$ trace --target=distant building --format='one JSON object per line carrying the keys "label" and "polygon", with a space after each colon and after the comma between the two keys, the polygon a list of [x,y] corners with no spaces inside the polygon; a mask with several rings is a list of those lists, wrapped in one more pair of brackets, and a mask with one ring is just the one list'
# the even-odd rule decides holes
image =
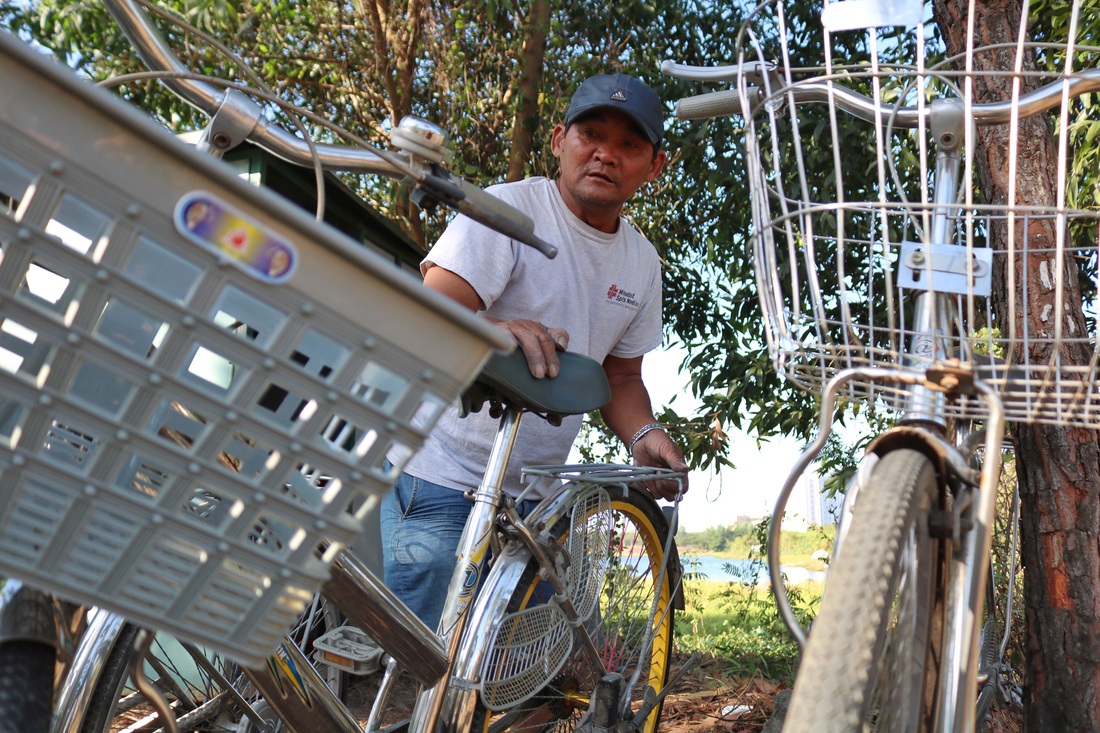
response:
{"label": "distant building", "polygon": [[791,493],[783,522],[784,528],[794,531],[805,531],[812,526],[822,526],[836,523],[839,519],[843,497],[827,497],[824,492],[825,479],[810,467],[799,479]]}

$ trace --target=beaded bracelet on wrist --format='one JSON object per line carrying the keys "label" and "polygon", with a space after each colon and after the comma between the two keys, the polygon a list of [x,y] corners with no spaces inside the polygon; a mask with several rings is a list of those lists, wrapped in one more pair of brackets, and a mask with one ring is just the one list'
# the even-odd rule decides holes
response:
{"label": "beaded bracelet on wrist", "polygon": [[635,432],[628,444],[628,451],[633,455],[634,448],[638,441],[645,435],[654,430],[658,430],[665,431],[662,425],[658,423],[651,423],[643,426]]}

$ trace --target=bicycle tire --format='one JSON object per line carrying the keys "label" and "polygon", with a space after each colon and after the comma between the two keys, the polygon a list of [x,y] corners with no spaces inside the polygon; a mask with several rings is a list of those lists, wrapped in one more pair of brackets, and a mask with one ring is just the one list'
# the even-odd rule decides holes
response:
{"label": "bicycle tire", "polygon": [[929,536],[929,519],[937,497],[937,478],[933,466],[923,454],[910,450],[894,450],[880,459],[857,497],[849,530],[827,577],[820,610],[814,621],[798,672],[784,729],[784,733],[850,733],[854,731],[924,732],[931,726],[942,629],[936,607],[942,604],[943,544]]}
{"label": "bicycle tire", "polygon": [[[244,716],[239,704],[210,670],[214,669],[252,704],[259,715],[272,722],[273,713],[258,697],[238,666],[211,650],[158,635],[146,657],[146,674],[171,704],[181,731],[208,733],[235,733],[260,729]],[[146,700],[133,689],[129,670],[135,638],[140,628],[127,622],[122,628],[99,678],[80,727],[80,733],[111,733],[132,728],[144,721],[152,723],[155,713]],[[339,624],[340,618],[335,608],[326,602],[321,602],[319,616],[310,616],[308,609],[291,635],[301,645]],[[327,667],[326,682],[342,697],[346,684],[346,673]],[[312,618],[312,632],[305,627]]]}
{"label": "bicycle tire", "polygon": [[[613,556],[598,595],[598,609],[590,616],[598,621],[585,623],[605,660],[608,671],[620,672],[628,681],[640,665],[638,683],[626,692],[635,711],[648,684],[660,693],[668,678],[673,643],[676,588],[679,577],[678,556],[668,540],[668,523],[655,501],[633,487],[610,497],[610,510],[614,519]],[[571,731],[587,711],[589,695],[597,679],[578,643],[571,656],[554,678],[531,699],[502,714],[487,709],[479,696],[470,730],[480,733],[532,730]],[[513,591],[506,610],[509,614],[529,606],[540,584],[538,562],[530,560]],[[570,527],[570,511],[551,531],[565,547]],[[655,733],[661,713],[659,705],[650,715],[641,731]],[[582,491],[573,504],[583,506],[587,495]],[[651,644],[643,659],[647,626]]]}
{"label": "bicycle tire", "polygon": [[43,643],[28,641],[12,641],[0,644],[0,733],[45,733],[49,731],[54,678],[55,651],[53,647]]}
{"label": "bicycle tire", "polygon": [[992,615],[988,615],[982,628],[979,645],[980,655],[980,672],[985,672],[988,676],[985,682],[979,686],[978,695],[975,707],[975,730],[981,730],[992,708],[996,695],[997,672],[993,667],[998,662],[997,655],[999,639],[997,635],[997,624]]}

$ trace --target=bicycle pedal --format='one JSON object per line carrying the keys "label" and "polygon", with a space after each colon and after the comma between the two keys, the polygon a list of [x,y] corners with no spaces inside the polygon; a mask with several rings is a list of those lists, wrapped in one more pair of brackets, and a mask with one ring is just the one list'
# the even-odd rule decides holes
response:
{"label": "bicycle pedal", "polygon": [[365,675],[380,671],[383,650],[373,639],[357,628],[349,626],[343,626],[332,630],[313,641],[314,661],[343,670],[356,675]]}

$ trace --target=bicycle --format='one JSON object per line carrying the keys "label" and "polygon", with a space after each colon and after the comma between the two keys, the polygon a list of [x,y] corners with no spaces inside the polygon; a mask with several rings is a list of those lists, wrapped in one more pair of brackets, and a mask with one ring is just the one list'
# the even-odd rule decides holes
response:
{"label": "bicycle", "polygon": [[[359,730],[357,723],[296,644],[279,642],[320,588],[350,621],[379,640],[390,656],[378,706],[400,667],[425,686],[411,724],[414,729],[514,728],[542,712],[577,724],[655,730],[668,679],[679,570],[666,516],[632,485],[668,477],[670,472],[618,466],[540,467],[531,474],[558,487],[524,519],[499,488],[509,442],[524,409],[551,415],[590,411],[607,400],[602,366],[571,357],[550,393],[505,358],[479,377],[503,415],[498,461],[486,469],[439,635],[418,622],[357,558],[341,550],[446,405],[462,392],[494,351],[512,348],[500,334],[266,192],[251,189],[213,160],[189,150],[137,113],[0,34],[6,93],[24,104],[4,104],[4,194],[17,204],[0,216],[9,284],[24,330],[6,328],[21,360],[0,388],[21,410],[22,443],[7,448],[19,499],[9,499],[0,542],[27,540],[26,523],[38,521],[20,559],[49,548],[48,559],[0,562],[0,570],[57,594],[105,609],[84,634],[58,699],[66,730],[103,731],[136,698],[118,699],[128,673],[167,729],[231,725],[259,731],[279,721],[299,730]],[[421,199],[439,200],[553,255],[530,231],[530,221],[443,170],[441,131],[418,120],[398,127],[401,154],[307,143],[254,118],[259,112],[237,95],[221,96],[180,68],[131,1],[109,5],[142,54],[188,99],[214,116],[204,146],[220,149],[250,134],[288,158],[415,180]],[[176,656],[189,657],[210,685],[192,689],[172,666]],[[167,631],[180,640],[150,653],[151,640],[134,626]],[[417,329],[375,321],[396,308],[412,313]],[[210,217],[244,235],[223,242],[203,227]],[[479,594],[471,595],[491,545],[495,559]],[[87,514],[110,514],[89,543]],[[68,379],[94,356],[102,362],[84,378]],[[43,397],[30,406],[22,396],[33,380]],[[21,501],[50,507],[32,514],[11,509]],[[58,287],[25,285],[27,272]],[[173,175],[142,178],[140,166]],[[134,534],[141,536],[145,555],[134,554]],[[99,544],[117,555],[100,559]],[[58,572],[61,559],[79,567]]]}
{"label": "bicycle", "polygon": [[[557,727],[633,724],[635,730],[656,731],[661,704],[677,677],[670,678],[674,615],[682,606],[678,559],[667,519],[651,498],[631,484],[667,476],[670,471],[601,464],[528,468],[530,476],[566,482],[524,519],[516,515],[516,500],[505,497],[499,485],[506,461],[499,461],[475,497],[468,542],[461,550],[438,637],[402,605],[354,555],[341,553],[321,594],[355,624],[352,635],[366,630],[391,655],[365,730],[377,730],[386,700],[401,669],[425,686],[406,725],[411,729],[436,729],[432,715],[445,730],[524,730],[539,710],[550,710]],[[353,732],[362,729],[340,700],[340,690],[317,674],[328,665],[312,664],[298,645],[284,643],[273,662],[258,668],[220,667],[204,650],[185,644],[186,652],[217,681],[215,686],[188,691],[166,655],[152,656],[165,696],[180,704],[179,730],[264,730],[263,726],[283,721],[293,730]],[[501,411],[501,450],[512,441],[523,410],[551,416],[604,403],[608,394],[600,364],[576,355],[564,354],[562,374],[551,391],[529,375],[522,355],[494,358],[478,380],[471,399],[493,401]],[[133,667],[132,625],[131,635],[97,627],[85,636],[88,646],[101,649],[88,657],[108,660],[102,674],[89,673],[93,663],[75,664],[77,671],[62,688],[57,731],[106,732],[131,719],[135,696],[117,694]],[[477,595],[467,569],[491,545],[497,560]],[[340,669],[354,669],[358,658],[353,648],[327,647],[326,659]]]}
{"label": "bicycle", "polygon": [[[1073,119],[1072,99],[1098,88],[1091,47],[1073,35],[1080,4],[1067,7],[1068,35],[1033,44],[1023,31],[1003,46],[974,47],[935,64],[926,49],[924,4],[830,3],[821,11],[825,58],[803,60],[797,52],[814,47],[811,20],[788,21],[783,2],[764,2],[749,12],[738,34],[738,64],[705,69],[666,62],[664,72],[686,79],[734,83],[736,87],[678,101],[682,119],[742,115],[753,221],[751,244],[768,349],[779,375],[820,398],[819,432],[792,469],[776,503],[770,532],[769,562],[776,605],[803,652],[784,731],[966,731],[976,729],[980,678],[996,682],[1000,658],[992,643],[980,642],[1001,449],[1006,420],[1095,428],[1095,358],[1073,359],[1072,351],[1090,351],[1096,335],[1072,312],[1089,297],[1066,263],[1095,261],[1095,212],[1067,202],[1067,134],[1049,159],[1059,166],[1047,202],[1027,198],[1015,186],[1026,119],[1052,109],[1053,127],[1065,132]],[[819,612],[808,635],[792,614],[779,571],[779,532],[788,495],[830,436],[835,408],[840,401],[882,407],[900,416],[896,426],[874,438],[850,485]],[[976,198],[978,128],[1002,131],[1007,170],[996,170],[1008,198],[987,205]],[[1045,74],[1026,62],[1038,48],[1062,66]],[[986,55],[1007,49],[1017,60],[1016,69],[985,62]],[[995,101],[978,100],[978,87],[1002,89]],[[1028,135],[1046,140],[1049,123],[1028,127]],[[1028,282],[1032,267],[1042,282]]]}

